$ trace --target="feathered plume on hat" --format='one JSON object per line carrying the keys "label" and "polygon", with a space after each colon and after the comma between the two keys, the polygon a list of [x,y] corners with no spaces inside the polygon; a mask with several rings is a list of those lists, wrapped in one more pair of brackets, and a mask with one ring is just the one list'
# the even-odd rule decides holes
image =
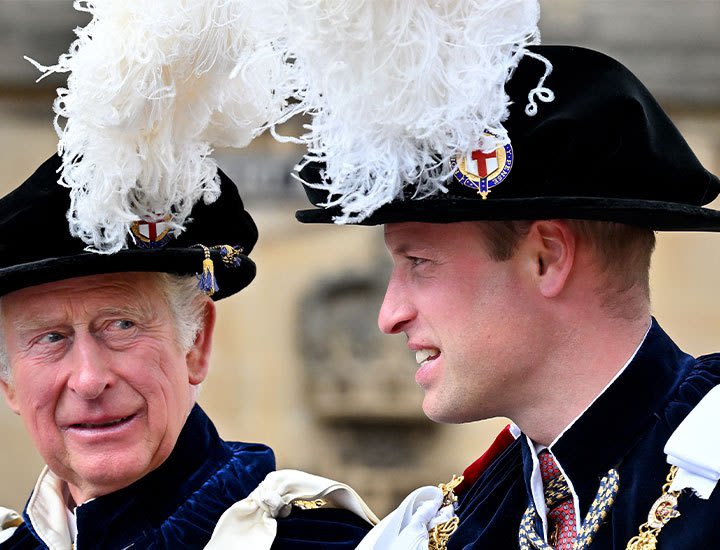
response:
{"label": "feathered plume on hat", "polygon": [[[402,196],[404,185],[413,183],[417,198],[445,191],[445,184],[454,171],[450,160],[459,154],[480,148],[488,152],[508,142],[503,120],[507,117],[509,100],[504,87],[523,55],[538,56],[525,48],[539,41],[539,6],[537,0],[295,0],[288,5],[287,57],[292,58],[298,92],[296,109],[309,113],[313,118],[300,140],[309,150],[298,169],[315,160],[325,164],[321,183],[306,183],[327,191],[330,198],[324,206],[341,206],[342,214],[334,219],[336,223],[359,222],[385,203]],[[552,101],[552,92],[543,87],[544,76],[530,94],[526,111],[533,115],[537,99]],[[547,60],[545,77],[552,68]]]}
{"label": "feathered plume on hat", "polygon": [[71,234],[81,238],[94,252],[113,253],[125,246],[130,224],[139,218],[147,219],[172,213],[172,228],[180,231],[193,206],[201,197],[207,204],[215,200],[220,190],[216,164],[210,156],[213,146],[245,147],[267,122],[282,119],[286,97],[293,95],[294,85],[284,74],[288,67],[273,44],[286,16],[282,3],[270,2],[260,10],[248,0],[75,0],[74,8],[93,15],[87,27],[76,30],[77,39],[53,67],[34,64],[46,74],[70,72],[66,89],[60,88],[54,106],[62,166],[60,183],[70,188],[71,206],[68,216]]}

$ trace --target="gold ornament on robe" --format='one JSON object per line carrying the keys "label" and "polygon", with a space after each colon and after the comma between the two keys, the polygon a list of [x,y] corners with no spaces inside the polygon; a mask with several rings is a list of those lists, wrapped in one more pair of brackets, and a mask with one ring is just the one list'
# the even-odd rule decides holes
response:
{"label": "gold ornament on robe", "polygon": [[677,472],[677,466],[672,466],[662,489],[662,493],[652,506],[648,515],[648,521],[639,527],[639,534],[631,539],[627,545],[626,550],[656,550],[658,542],[658,537],[663,527],[671,520],[681,515],[677,508],[680,491],[670,491],[670,487],[674,479]]}
{"label": "gold ornament on robe", "polygon": [[[459,518],[456,516],[449,520],[438,524],[429,531],[429,537],[428,550],[445,550],[450,537],[455,531],[459,524]],[[446,484],[439,484],[438,488],[442,491],[443,499],[441,507],[452,505],[457,501],[457,497],[454,493],[454,489],[464,480],[463,476],[457,476],[453,475],[452,479]]]}

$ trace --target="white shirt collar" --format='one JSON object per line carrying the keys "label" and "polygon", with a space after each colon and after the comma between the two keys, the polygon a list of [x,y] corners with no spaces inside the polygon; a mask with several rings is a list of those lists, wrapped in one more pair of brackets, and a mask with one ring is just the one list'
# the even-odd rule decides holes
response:
{"label": "white shirt collar", "polygon": [[[548,534],[547,509],[545,501],[543,484],[539,464],[538,453],[547,448],[552,455],[552,448],[560,439],[595,402],[617,379],[626,369],[635,357],[645,340],[652,325],[652,321],[639,345],[624,365],[598,394],[592,402],[569,424],[565,427],[549,446],[534,443],[529,437],[525,436],[530,450],[533,466],[530,478],[530,487],[535,508],[542,521],[543,526],[544,540],[548,541]],[[568,477],[559,461],[555,459],[556,464],[567,481],[573,500],[574,508],[576,512],[576,529],[579,533],[582,519],[579,515],[579,499],[573,485],[572,480]]]}
{"label": "white shirt collar", "polygon": [[34,529],[37,534],[50,550],[66,550],[72,546],[73,540],[68,522],[68,510],[64,496],[64,490],[65,482],[57,476],[45,466],[40,475],[27,505],[27,514]]}

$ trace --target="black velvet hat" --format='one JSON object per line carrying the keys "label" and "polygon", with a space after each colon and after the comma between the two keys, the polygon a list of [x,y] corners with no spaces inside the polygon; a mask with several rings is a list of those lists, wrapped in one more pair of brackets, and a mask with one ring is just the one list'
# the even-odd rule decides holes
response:
{"label": "black velvet hat", "polygon": [[[505,124],[511,144],[488,155],[479,150],[457,159],[457,170],[447,185],[448,192],[420,199],[413,198],[414,186],[406,185],[403,196],[383,206],[359,223],[369,225],[408,221],[447,223],[461,221],[565,218],[613,221],[662,230],[720,231],[720,212],[703,207],[720,194],[720,180],[703,168],[677,129],[641,82],[616,60],[595,51],[571,46],[533,46],[528,49],[543,56],[552,63],[553,68],[544,85],[555,93],[554,101],[540,104],[536,116],[529,116],[523,111],[528,95],[543,75],[546,66],[529,55],[523,58],[506,86],[511,102],[509,117]],[[326,191],[304,185],[309,199],[318,208],[298,211],[295,217],[303,223],[331,223],[339,208],[321,208],[328,198]],[[300,179],[312,184],[320,182],[323,165],[311,162],[300,173]]]}
{"label": "black velvet hat", "polygon": [[163,220],[139,221],[132,225],[134,239],[129,239],[128,248],[113,254],[101,254],[87,251],[83,241],[70,235],[66,216],[70,203],[69,190],[57,184],[61,159],[55,155],[42,164],[23,184],[0,200],[0,295],[31,286],[87,275],[121,272],[162,272],[181,275],[197,275],[200,287],[217,300],[238,292],[252,281],[256,273],[256,266],[248,256],[257,240],[258,234],[254,221],[244,207],[235,184],[220,170],[220,196],[214,203],[207,205],[200,201],[193,209],[185,231],[176,236],[164,225]]}

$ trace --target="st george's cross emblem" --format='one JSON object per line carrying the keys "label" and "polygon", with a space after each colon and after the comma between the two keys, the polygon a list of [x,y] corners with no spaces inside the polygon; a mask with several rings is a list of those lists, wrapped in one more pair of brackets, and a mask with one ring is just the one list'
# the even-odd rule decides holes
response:
{"label": "st george's cross emblem", "polygon": [[135,237],[137,245],[141,248],[162,248],[175,236],[169,223],[172,216],[168,215],[163,218],[153,221],[138,220],[131,224],[131,231]]}
{"label": "st george's cross emblem", "polygon": [[506,179],[510,172],[513,162],[513,149],[509,143],[489,152],[478,149],[457,157],[451,163],[456,169],[454,177],[462,185],[476,190],[485,200],[492,189]]}

